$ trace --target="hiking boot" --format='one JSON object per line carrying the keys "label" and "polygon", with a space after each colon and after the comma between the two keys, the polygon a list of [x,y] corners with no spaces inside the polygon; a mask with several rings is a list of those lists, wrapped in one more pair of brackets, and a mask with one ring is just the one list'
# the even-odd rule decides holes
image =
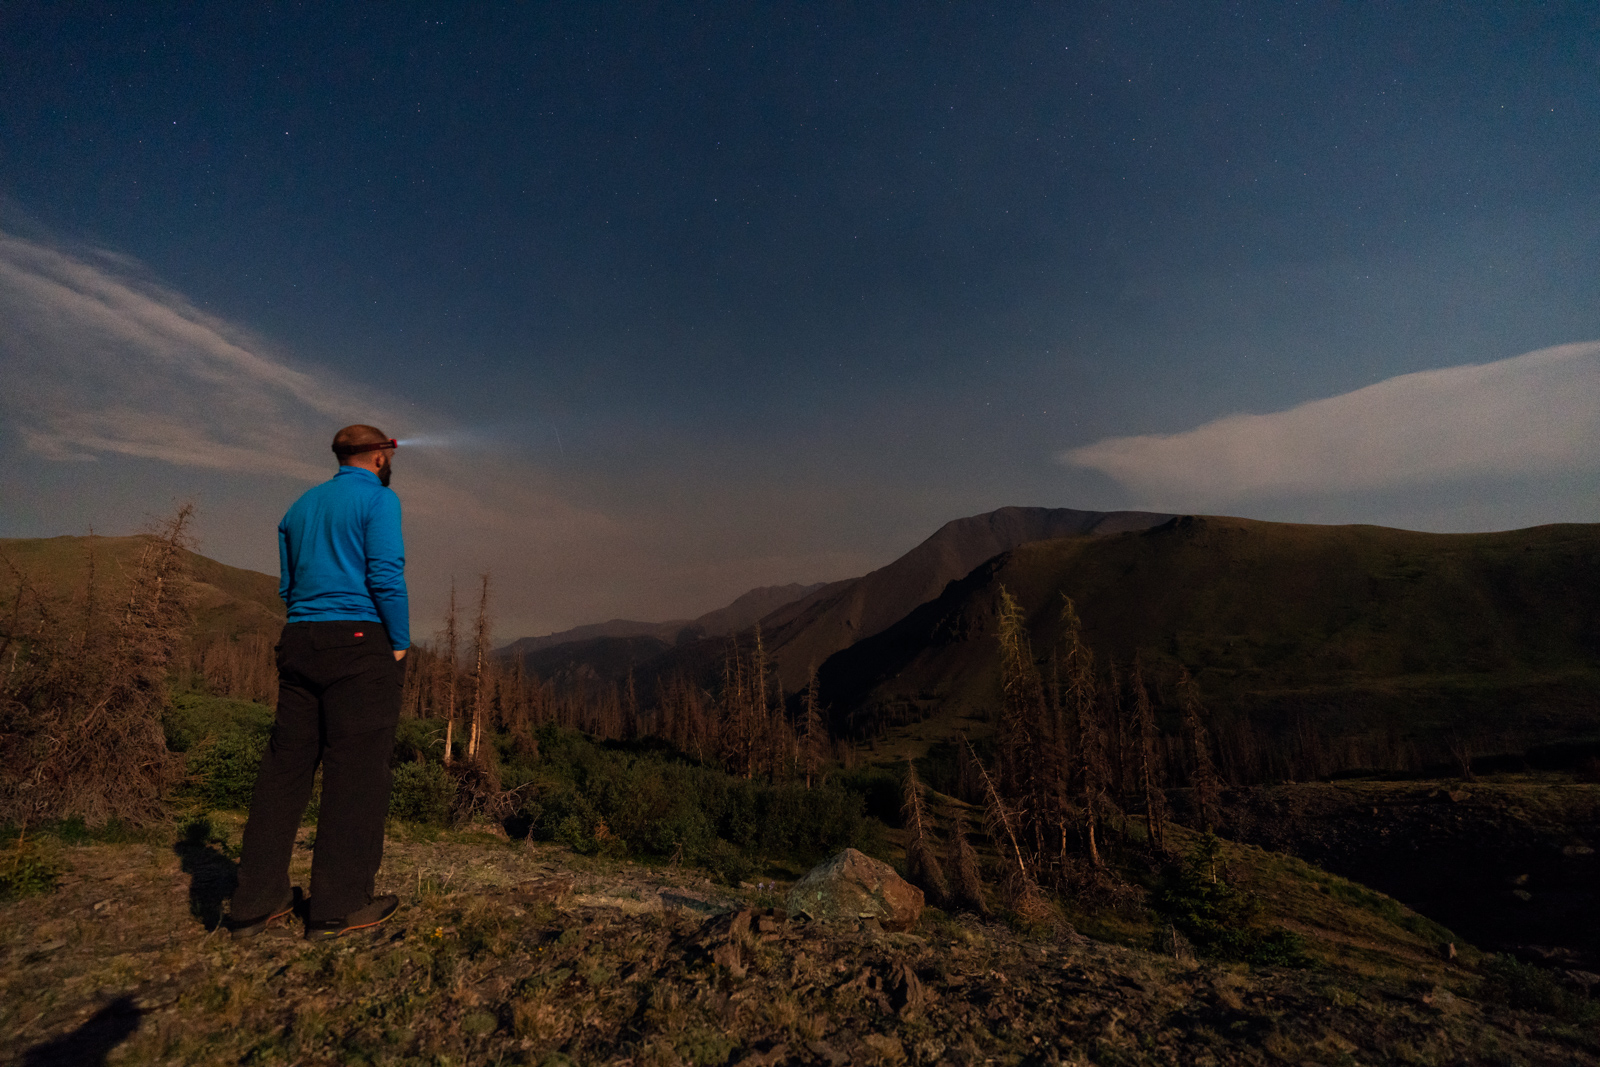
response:
{"label": "hiking boot", "polygon": [[392,916],[399,907],[399,898],[391,894],[373,897],[366,905],[341,919],[316,921],[307,925],[306,940],[330,940],[350,932],[374,926]]}
{"label": "hiking boot", "polygon": [[296,910],[299,902],[299,890],[295,888],[279,907],[273,909],[266,914],[252,919],[235,919],[231,914],[224,923],[233,940],[244,940],[260,934],[273,922],[291,914]]}

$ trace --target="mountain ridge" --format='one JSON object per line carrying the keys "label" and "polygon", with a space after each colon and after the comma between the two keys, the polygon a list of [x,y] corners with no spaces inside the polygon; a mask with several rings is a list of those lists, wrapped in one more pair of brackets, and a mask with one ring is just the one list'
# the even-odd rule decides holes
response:
{"label": "mountain ridge", "polygon": [[769,652],[786,690],[802,687],[810,671],[834,653],[888,628],[920,605],[937,598],[949,583],[961,578],[992,557],[1028,542],[1066,537],[1094,537],[1150,528],[1173,518],[1172,514],[1132,511],[1096,511],[1011,506],[948,521],[922,542],[890,563],[856,579],[835,582],[760,619]]}
{"label": "mountain ridge", "polygon": [[[705,636],[719,636],[754,625],[765,615],[795,600],[804,598],[824,587],[825,583],[791,584],[755,587],[728,604],[691,619],[677,619],[656,623],[619,619],[583,625],[541,636],[519,638],[500,647],[497,652],[503,655],[530,654],[569,644],[584,643],[604,639],[652,638],[667,647],[681,640]],[[684,637],[684,631],[690,631],[689,638]]]}
{"label": "mountain ridge", "polygon": [[[1448,760],[1451,744],[1507,753],[1600,729],[1600,610],[1591,594],[1600,584],[1600,525],[1565,524],[1488,534],[1432,534],[1370,526],[1314,526],[1212,516],[1184,516],[1147,530],[1097,539],[1061,539],[1028,543],[988,561],[891,627],[832,656],[818,670],[824,700],[859,721],[908,723],[995,705],[999,691],[996,601],[1003,586],[1022,606],[1035,656],[1045,663],[1062,636],[1062,596],[1071,597],[1096,660],[1124,668],[1139,656],[1159,707],[1170,704],[1179,667],[1190,672],[1222,726],[1262,751],[1236,756],[1242,762],[1295,752],[1312,743],[1294,732],[1312,728],[1348,747],[1344,756],[1310,754],[1306,767],[1279,768],[1287,777],[1308,776],[1324,761],[1403,765]],[[1228,760],[1231,740],[1218,740]]]}
{"label": "mountain ridge", "polygon": [[[49,601],[58,605],[69,603],[82,592],[92,550],[101,591],[116,596],[124,594],[141,551],[152,540],[150,536],[63,535],[49,538],[0,538],[0,553]],[[185,557],[195,601],[192,637],[222,636],[236,638],[247,634],[275,638],[287,614],[278,594],[279,578],[263,573],[227,565],[186,548]],[[16,580],[0,581],[0,607],[9,607],[15,596]]]}

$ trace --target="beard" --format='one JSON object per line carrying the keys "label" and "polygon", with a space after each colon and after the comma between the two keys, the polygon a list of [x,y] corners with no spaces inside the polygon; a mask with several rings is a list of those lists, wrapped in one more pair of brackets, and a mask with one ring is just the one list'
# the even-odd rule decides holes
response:
{"label": "beard", "polygon": [[382,486],[387,487],[390,485],[392,470],[392,462],[385,462],[378,474]]}

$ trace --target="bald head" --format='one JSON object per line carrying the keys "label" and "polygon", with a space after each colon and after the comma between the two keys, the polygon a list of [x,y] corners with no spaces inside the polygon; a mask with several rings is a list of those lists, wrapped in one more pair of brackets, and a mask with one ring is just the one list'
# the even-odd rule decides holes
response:
{"label": "bald head", "polygon": [[354,424],[341,429],[335,436],[332,443],[332,449],[339,458],[341,465],[349,465],[359,457],[369,455],[378,450],[370,446],[378,445],[387,446],[391,439],[376,427],[363,424]]}
{"label": "bald head", "polygon": [[370,471],[378,476],[385,488],[390,484],[392,469],[391,459],[394,453],[395,442],[386,436],[378,428],[368,425],[358,424],[345,427],[336,434],[332,447],[342,467],[354,467]]}

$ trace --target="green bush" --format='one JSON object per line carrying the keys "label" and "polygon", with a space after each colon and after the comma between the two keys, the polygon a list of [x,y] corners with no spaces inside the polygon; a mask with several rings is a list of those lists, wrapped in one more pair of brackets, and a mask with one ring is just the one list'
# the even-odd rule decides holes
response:
{"label": "green bush", "polygon": [[270,736],[274,712],[264,705],[201,694],[188,693],[175,696],[162,721],[169,749],[185,754],[189,781],[182,792],[206,807],[224,809],[245,809],[249,805],[259,764]]}
{"label": "green bush", "polygon": [[718,879],[726,884],[736,886],[749,878],[753,870],[753,865],[740,850],[723,840],[717,839],[693,857],[695,863],[713,873]]}
{"label": "green bush", "polygon": [[733,883],[748,876],[760,858],[811,864],[847,846],[880,848],[882,826],[864,815],[864,794],[835,784],[807,790],[803,785],[734,778],[717,768],[700,765],[654,741],[601,745],[577,733],[548,726],[540,729],[538,762],[525,762],[508,749],[504,754],[503,781],[507,788],[522,788],[522,802],[515,821],[535,839],[557,841],[581,853],[627,853],[694,863]]}
{"label": "green bush", "polygon": [[850,771],[836,776],[837,781],[846,791],[862,796],[865,814],[890,827],[898,828],[902,826],[903,779],[894,773],[875,767],[866,767]]}
{"label": "green bush", "polygon": [[53,892],[57,885],[62,871],[54,861],[40,852],[34,844],[19,836],[10,850],[0,856],[0,901],[11,901],[25,897]]}
{"label": "green bush", "polygon": [[1485,1000],[1496,1000],[1514,1008],[1538,1012],[1578,1023],[1600,1024],[1600,1004],[1588,997],[1566,988],[1547,970],[1532,964],[1522,963],[1510,955],[1498,954],[1488,958],[1483,966],[1484,980],[1481,992]]}
{"label": "green bush", "polygon": [[401,764],[393,770],[389,810],[389,816],[404,821],[436,825],[446,823],[455,794],[455,783],[440,763],[407,762]]}
{"label": "green bush", "polygon": [[1197,844],[1187,861],[1169,868],[1151,899],[1152,906],[1180,931],[1202,956],[1266,966],[1304,966],[1309,963],[1303,937],[1285,930],[1264,927],[1260,921],[1264,907],[1254,895],[1230,885],[1224,877],[1220,840],[1210,833]]}
{"label": "green bush", "polygon": [[269,738],[262,734],[230,733],[204,741],[188,752],[187,768],[192,780],[187,790],[189,795],[210,807],[218,809],[247,809],[250,803],[259,766]]}
{"label": "green bush", "polygon": [[402,719],[397,725],[393,758],[396,766],[421,761],[442,763],[443,750],[444,724],[438,720],[426,719]]}
{"label": "green bush", "polygon": [[187,752],[208,739],[239,734],[266,736],[270,731],[274,717],[273,709],[264,705],[205,694],[185,693],[174,696],[163,717],[163,726],[168,746],[174,752]]}

